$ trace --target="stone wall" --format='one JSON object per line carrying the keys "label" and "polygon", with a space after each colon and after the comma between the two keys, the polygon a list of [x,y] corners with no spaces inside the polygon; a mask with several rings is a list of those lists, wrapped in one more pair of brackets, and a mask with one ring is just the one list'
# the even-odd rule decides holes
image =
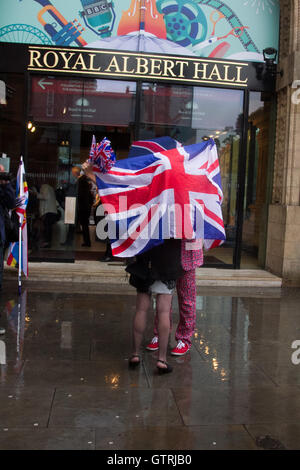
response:
{"label": "stone wall", "polygon": [[283,76],[277,78],[277,111],[276,140],[274,160],[274,172],[272,202],[269,208],[267,249],[266,260],[266,268],[276,274],[281,276],[286,284],[300,285],[300,104],[293,103],[292,96],[295,91],[295,81],[299,80],[300,86],[300,0],[281,0],[280,50],[279,63],[279,70],[283,70]]}

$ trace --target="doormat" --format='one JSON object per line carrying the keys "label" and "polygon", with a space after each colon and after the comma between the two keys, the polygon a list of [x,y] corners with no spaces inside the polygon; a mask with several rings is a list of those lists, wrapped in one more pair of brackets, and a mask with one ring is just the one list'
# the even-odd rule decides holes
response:
{"label": "doormat", "polygon": [[202,266],[215,265],[225,265],[228,264],[219,259],[213,256],[204,256],[204,265]]}
{"label": "doormat", "polygon": [[105,251],[99,251],[95,251],[94,252],[88,251],[76,251],[75,254],[75,260],[82,261],[86,260],[89,261],[97,261],[104,256]]}
{"label": "doormat", "polygon": [[74,263],[74,252],[70,251],[58,250],[48,250],[50,251],[43,250],[39,250],[41,251],[37,251],[30,254],[28,260],[30,262],[53,262],[70,263]]}

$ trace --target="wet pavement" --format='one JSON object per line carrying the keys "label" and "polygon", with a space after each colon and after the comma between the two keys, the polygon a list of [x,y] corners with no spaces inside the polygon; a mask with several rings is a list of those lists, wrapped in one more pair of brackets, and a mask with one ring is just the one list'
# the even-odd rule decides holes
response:
{"label": "wet pavement", "polygon": [[[7,330],[0,338],[0,449],[68,449],[129,450],[240,449],[249,450],[275,448],[300,449],[300,289],[254,289],[198,288],[197,307],[197,324],[191,351],[182,357],[169,357],[169,362],[175,367],[172,374],[160,376],[155,372],[156,354],[144,350],[142,365],[136,370],[128,370],[128,360],[131,350],[131,323],[135,308],[135,293],[130,287],[117,285],[79,286],[64,284],[27,285],[19,302],[15,287],[10,280],[4,286],[0,301],[0,326]],[[173,303],[174,326],[170,339],[170,348],[175,345],[174,333],[178,317],[178,305],[175,297]],[[145,343],[152,337],[153,312],[149,312],[149,318]]]}

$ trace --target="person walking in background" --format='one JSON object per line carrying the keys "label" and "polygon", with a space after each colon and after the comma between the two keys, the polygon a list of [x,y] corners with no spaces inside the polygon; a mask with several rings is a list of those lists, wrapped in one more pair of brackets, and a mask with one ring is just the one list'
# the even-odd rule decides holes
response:
{"label": "person walking in background", "polygon": [[41,248],[50,248],[52,243],[52,229],[55,222],[57,222],[58,218],[57,204],[56,197],[54,189],[50,184],[45,183],[41,185],[40,192],[36,194],[39,201],[39,210],[41,219],[43,223],[43,233],[44,241]]}
{"label": "person walking in background", "polygon": [[[110,241],[107,234],[105,239],[103,238],[99,239],[97,236],[97,229],[96,231],[96,239],[100,241],[105,243],[106,245],[105,253],[99,259],[100,262],[104,262],[113,261],[114,259],[112,253],[112,251]],[[100,208],[101,210],[101,200],[98,194],[97,194],[95,198],[95,202],[96,201],[94,205],[95,209],[95,213],[94,218],[96,227],[98,226],[97,225],[101,220],[105,218],[105,213],[100,210],[101,211],[97,210]],[[105,230],[107,231],[107,226],[106,224]]]}
{"label": "person walking in background", "polygon": [[[72,168],[70,172],[70,175],[68,184],[65,190],[65,197],[69,197],[76,198],[76,205],[77,207],[78,187],[78,178],[74,175],[78,172]],[[78,215],[79,214],[75,213],[75,218],[74,223],[70,224],[68,224],[66,237],[65,241],[61,243],[61,246],[67,246],[72,247],[74,240],[75,233],[76,227],[78,220]]]}
{"label": "person walking in background", "polygon": [[94,203],[94,197],[92,193],[90,183],[85,174],[81,174],[81,168],[77,166],[72,168],[72,173],[75,178],[77,178],[77,206],[78,220],[80,225],[82,229],[83,236],[83,240],[82,247],[90,247],[91,245],[90,235],[89,228],[89,220],[93,203]]}
{"label": "person walking in background", "polygon": [[[191,240],[193,241],[182,240],[181,249],[181,263],[184,271],[182,276],[177,280],[176,285],[180,316],[178,325],[175,334],[175,338],[177,342],[176,347],[171,350],[171,354],[177,356],[181,356],[185,354],[190,350],[192,337],[195,329],[196,319],[196,267],[203,265],[203,257],[202,240]],[[154,336],[151,341],[145,348],[150,351],[155,351],[159,349],[158,319],[156,314],[154,324]],[[170,327],[172,327],[172,313],[170,309]]]}
{"label": "person walking in background", "polygon": [[[10,181],[3,179],[5,172],[4,166],[0,165],[0,295],[2,290],[2,285],[4,257],[5,244],[6,240],[5,229],[5,211],[8,211],[12,209],[16,206],[15,193]],[[0,334],[5,334],[5,329],[0,327]]]}
{"label": "person walking in background", "polygon": [[0,292],[2,288],[3,264],[5,244],[6,239],[5,230],[5,212],[15,208],[16,204],[15,193],[10,181],[5,179],[1,179],[1,174],[5,173],[4,167],[0,164]]}

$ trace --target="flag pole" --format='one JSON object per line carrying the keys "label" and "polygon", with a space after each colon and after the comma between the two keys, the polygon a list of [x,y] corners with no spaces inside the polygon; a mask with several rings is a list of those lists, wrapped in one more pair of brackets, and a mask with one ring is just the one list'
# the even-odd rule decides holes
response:
{"label": "flag pole", "polygon": [[[18,318],[17,335],[17,354],[19,358],[20,344],[20,328],[21,310],[21,298],[19,295],[18,304]],[[19,293],[20,295],[20,290]]]}
{"label": "flag pole", "polygon": [[[22,272],[22,222],[19,217],[19,252],[18,281],[18,291],[19,295],[21,295],[22,289],[21,270]],[[23,196],[23,171],[20,172],[19,191],[19,197]],[[23,158],[21,155],[21,158],[20,165],[23,165]]]}

